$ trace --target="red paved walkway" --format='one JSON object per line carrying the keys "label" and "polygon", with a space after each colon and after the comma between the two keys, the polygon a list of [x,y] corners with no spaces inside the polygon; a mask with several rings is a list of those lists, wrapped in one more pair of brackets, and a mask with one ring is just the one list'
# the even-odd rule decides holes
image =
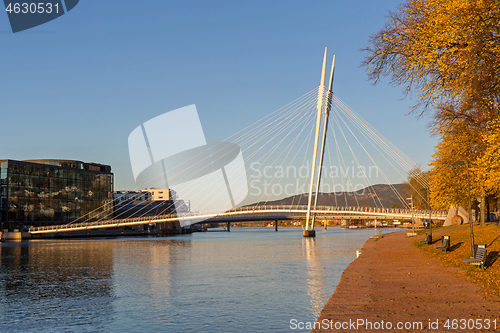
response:
{"label": "red paved walkway", "polygon": [[[318,320],[325,327],[330,327],[334,329],[318,329],[311,332],[330,332],[334,331],[365,332],[480,332],[485,330],[473,329],[459,329],[463,322],[457,321],[458,329],[446,329],[444,325],[448,318],[451,325],[453,319],[472,319],[476,322],[468,321],[469,327],[476,327],[478,322],[487,323],[486,319],[496,320],[496,330],[492,330],[494,323],[490,322],[491,330],[488,332],[500,331],[500,300],[494,299],[484,300],[480,287],[465,280],[463,273],[456,268],[446,267],[437,259],[424,252],[417,250],[412,243],[416,238],[406,238],[404,231],[386,235],[380,240],[369,240],[365,243],[360,257],[350,264],[343,273],[334,293],[324,307]],[[396,329],[397,324],[405,326],[411,325],[411,329]],[[393,329],[388,329],[392,325]]]}

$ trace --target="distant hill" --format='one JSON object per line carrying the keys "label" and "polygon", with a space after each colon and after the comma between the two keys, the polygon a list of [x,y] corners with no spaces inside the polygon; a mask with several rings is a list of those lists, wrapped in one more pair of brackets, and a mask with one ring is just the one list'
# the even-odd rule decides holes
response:
{"label": "distant hill", "polygon": [[[364,205],[372,207],[381,206],[385,208],[390,208],[393,204],[397,204],[401,207],[405,207],[393,190],[394,188],[400,193],[404,200],[407,196],[404,184],[396,184],[391,186],[386,184],[377,184],[355,192],[319,193],[318,204],[320,206],[362,206]],[[266,202],[266,205],[307,205],[308,198],[308,194],[300,194],[278,200]]]}

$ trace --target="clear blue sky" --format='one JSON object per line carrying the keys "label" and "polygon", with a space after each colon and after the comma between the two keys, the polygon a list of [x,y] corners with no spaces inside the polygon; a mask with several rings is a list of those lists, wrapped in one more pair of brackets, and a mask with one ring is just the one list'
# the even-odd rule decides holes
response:
{"label": "clear blue sky", "polygon": [[411,158],[426,170],[437,141],[428,134],[427,120],[405,115],[414,101],[402,97],[401,89],[383,83],[373,86],[367,81],[365,69],[359,67],[363,54],[358,50],[366,46],[369,35],[382,28],[389,10],[395,10],[398,0],[320,1],[179,1],[140,1],[82,0],[71,12],[51,22],[23,32],[12,34],[6,13],[0,13],[1,60],[0,65],[0,158],[21,159],[48,158],[74,159],[111,164],[115,175],[115,189],[135,188],[128,154],[127,139],[131,131],[143,122],[168,111],[195,103],[208,141],[219,141],[318,86],[324,46],[336,54],[335,93]]}

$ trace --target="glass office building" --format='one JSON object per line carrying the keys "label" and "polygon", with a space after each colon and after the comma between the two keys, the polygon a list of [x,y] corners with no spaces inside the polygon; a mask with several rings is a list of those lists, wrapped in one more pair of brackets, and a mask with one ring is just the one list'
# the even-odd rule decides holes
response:
{"label": "glass office building", "polygon": [[38,225],[45,222],[52,223],[72,221],[83,216],[97,219],[110,217],[112,213],[113,176],[110,166],[96,163],[88,163],[72,160],[46,160],[17,161],[13,160],[0,160],[0,222],[25,222],[24,224]]}

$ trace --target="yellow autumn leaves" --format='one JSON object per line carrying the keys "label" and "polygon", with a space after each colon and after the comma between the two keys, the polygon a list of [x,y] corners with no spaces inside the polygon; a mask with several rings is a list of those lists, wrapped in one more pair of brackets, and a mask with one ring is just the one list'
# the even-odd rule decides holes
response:
{"label": "yellow autumn leaves", "polygon": [[482,270],[476,267],[463,262],[462,259],[470,257],[470,232],[467,226],[457,230],[447,231],[446,235],[450,235],[452,251],[444,253],[440,250],[435,249],[434,245],[422,245],[422,243],[415,243],[420,250],[428,251],[447,265],[460,268],[465,271],[468,278],[474,282],[484,286],[486,294],[500,295],[500,279],[497,277],[500,276],[500,263],[496,258],[495,253],[500,252],[500,239],[497,237],[500,232],[500,227],[495,225],[489,225],[485,226],[474,226],[475,244],[487,244],[488,256],[486,262],[486,269]]}
{"label": "yellow autumn leaves", "polygon": [[389,77],[393,85],[403,86],[404,92],[418,98],[412,109],[420,115],[428,112],[432,117],[432,132],[440,139],[432,165],[431,179],[433,206],[446,209],[452,204],[465,204],[467,188],[465,167],[452,167],[453,163],[460,160],[467,160],[470,166],[473,197],[488,196],[497,196],[500,182],[500,133],[499,107],[500,91],[500,1],[474,0],[407,0],[399,5],[397,12],[390,13],[388,22],[384,28],[370,37],[369,44],[364,50],[366,56],[363,64],[370,69],[368,77],[376,82],[385,77]]}

